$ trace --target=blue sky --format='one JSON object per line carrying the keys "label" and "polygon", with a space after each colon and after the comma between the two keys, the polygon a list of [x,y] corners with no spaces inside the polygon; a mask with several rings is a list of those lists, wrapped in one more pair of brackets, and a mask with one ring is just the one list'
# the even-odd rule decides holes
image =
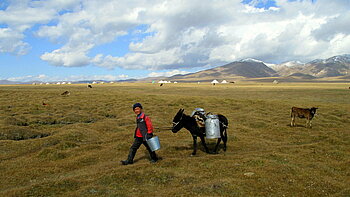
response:
{"label": "blue sky", "polygon": [[348,24],[350,20],[350,0],[336,0],[332,1],[322,0],[296,0],[292,1],[280,0],[222,0],[218,1],[204,0],[195,0],[191,1],[179,0],[164,1],[158,0],[92,0],[88,1],[70,0],[33,1],[29,0],[6,0],[0,2],[0,80],[27,81],[35,80],[48,81],[115,80],[184,74],[214,67],[245,58],[254,58],[270,63],[278,63],[296,60],[304,62],[319,58],[327,58],[334,55],[350,53],[350,28]]}

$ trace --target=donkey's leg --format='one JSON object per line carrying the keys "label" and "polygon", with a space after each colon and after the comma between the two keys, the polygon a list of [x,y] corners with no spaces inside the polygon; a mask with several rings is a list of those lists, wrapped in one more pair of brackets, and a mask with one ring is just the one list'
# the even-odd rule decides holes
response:
{"label": "donkey's leg", "polygon": [[200,136],[201,142],[204,147],[206,151],[206,153],[210,153],[208,148],[206,144],[204,136]]}
{"label": "donkey's leg", "polygon": [[193,151],[191,155],[192,156],[196,155],[197,147],[197,136],[192,136],[193,138]]}
{"label": "donkey's leg", "polygon": [[228,140],[227,131],[225,127],[222,137],[222,138],[224,145],[224,149],[223,147],[224,151],[226,151],[227,147],[226,148],[227,138]]}
{"label": "donkey's leg", "polygon": [[218,148],[221,141],[221,138],[218,138],[217,143],[215,147],[214,153],[217,154],[218,154]]}

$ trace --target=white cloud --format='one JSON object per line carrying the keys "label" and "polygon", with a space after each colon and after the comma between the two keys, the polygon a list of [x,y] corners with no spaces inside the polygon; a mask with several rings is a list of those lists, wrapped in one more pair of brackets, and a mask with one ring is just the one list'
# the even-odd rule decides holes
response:
{"label": "white cloud", "polygon": [[248,13],[259,13],[271,11],[277,11],[280,9],[276,7],[271,7],[268,9],[262,8],[258,8],[253,5],[246,5],[245,8],[246,9],[241,12]]}
{"label": "white cloud", "polygon": [[187,74],[190,72],[178,70],[171,70],[173,71],[163,72],[150,72],[152,73],[148,74],[148,77],[162,77],[160,76],[169,77],[174,75],[183,74],[181,75],[186,74]]}
{"label": "white cloud", "polygon": [[[214,3],[210,0],[195,0],[191,1],[175,0],[168,1],[156,0],[94,0],[84,1],[64,0],[38,1],[23,0],[19,1],[11,1],[10,6],[0,12],[0,23],[8,26],[0,30],[0,52],[8,52],[20,54],[25,54],[30,48],[28,44],[24,42],[24,32],[30,29],[35,25],[39,25],[38,31],[32,32],[39,38],[48,38],[51,42],[59,43],[62,47],[42,54],[41,59],[53,65],[70,67],[87,65],[91,64],[111,69],[117,67],[128,69],[168,70],[209,65],[215,66],[224,63],[249,57],[260,59],[266,62],[275,61],[279,62],[293,60],[307,61],[317,58],[323,58],[339,54],[350,53],[349,45],[350,27],[348,23],[350,16],[349,10],[350,2],[342,0],[292,1],[276,0],[276,6],[266,9],[253,7],[260,1],[253,1],[248,5],[244,5],[240,1],[222,0]],[[121,36],[129,36],[132,41],[129,46],[129,52],[122,56],[113,56],[113,52],[91,55],[90,52],[95,48],[117,40]],[[134,30],[143,25],[147,30]]]}
{"label": "white cloud", "polygon": [[15,54],[22,55],[26,54],[30,48],[29,44],[26,43],[22,41],[23,37],[23,35],[9,28],[0,28],[0,53],[4,53],[6,52]]}
{"label": "white cloud", "polygon": [[77,46],[69,47],[64,47],[60,49],[54,50],[54,51],[50,53],[46,53],[41,56],[41,59],[47,61],[51,64],[57,66],[63,66],[68,67],[81,66],[89,64],[90,60],[90,58],[86,56],[86,53],[92,46],[88,44],[84,45],[82,44]]}
{"label": "white cloud", "polygon": [[[7,6],[5,10],[0,10],[0,25],[5,25],[5,28],[0,28],[0,52],[7,53],[11,53],[19,55],[27,54],[30,48],[29,43],[24,42],[24,33],[35,25],[42,25],[47,23],[53,20],[57,17],[59,11],[70,8],[73,4],[77,4],[77,2],[73,3],[75,0],[65,0],[47,1],[46,3],[38,1],[24,0],[16,0],[12,1],[9,1]],[[4,32],[10,32],[10,36],[3,36]]]}
{"label": "white cloud", "polygon": [[127,69],[142,69],[146,68],[150,70],[156,70],[162,67],[169,67],[173,65],[177,65],[183,63],[182,59],[178,55],[179,51],[176,51],[176,48],[171,50],[164,50],[154,54],[150,53],[132,53],[128,54],[123,57],[114,57],[109,55],[104,57],[100,54],[96,56],[92,61],[96,65],[108,68],[119,67]]}
{"label": "white cloud", "polygon": [[15,77],[7,78],[7,80],[14,81],[26,82],[33,81],[52,82],[55,81],[75,81],[94,80],[98,80],[115,81],[120,80],[127,79],[130,77],[129,76],[124,74],[116,75],[88,75],[90,76],[84,75],[73,75],[66,77],[53,76],[49,76],[42,74],[38,75],[34,75],[36,76],[30,75],[18,77]]}
{"label": "white cloud", "polygon": [[75,75],[64,78],[61,78],[65,81],[75,81],[92,80],[99,80],[114,81],[126,79],[130,78],[128,77],[130,76],[123,74],[119,75],[95,75],[87,76],[79,75]]}
{"label": "white cloud", "polygon": [[12,81],[24,81],[22,82],[31,81],[46,81],[50,78],[49,77],[43,74],[38,75],[34,76],[30,75],[18,77],[12,77],[7,79],[7,80]]}

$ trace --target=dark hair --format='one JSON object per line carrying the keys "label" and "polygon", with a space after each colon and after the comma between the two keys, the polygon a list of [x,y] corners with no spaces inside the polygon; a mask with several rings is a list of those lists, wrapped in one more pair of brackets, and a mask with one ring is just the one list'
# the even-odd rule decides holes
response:
{"label": "dark hair", "polygon": [[133,106],[133,110],[137,107],[141,108],[142,110],[142,105],[139,103],[135,103]]}

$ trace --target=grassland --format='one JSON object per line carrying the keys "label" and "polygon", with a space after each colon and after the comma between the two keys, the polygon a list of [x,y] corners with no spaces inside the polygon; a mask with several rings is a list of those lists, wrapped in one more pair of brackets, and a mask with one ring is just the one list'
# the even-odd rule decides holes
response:
{"label": "grassland", "polygon": [[[161,87],[155,84],[126,84],[98,85],[89,90],[85,85],[74,85],[60,86],[56,85],[40,86],[27,85],[19,86],[0,86],[0,196],[350,196],[350,95],[349,84],[333,83],[312,84],[290,83],[281,84],[261,83],[230,84],[213,86],[202,84],[167,84]],[[129,148],[132,143],[135,121],[131,106],[134,102],[141,102],[147,114],[151,117],[154,127],[164,127],[171,126],[172,120],[179,108],[183,108],[188,115],[195,107],[202,107],[207,111],[224,114],[229,120],[229,136],[227,153],[220,150],[219,154],[206,154],[201,146],[195,157],[190,157],[192,149],[192,139],[188,131],[183,129],[176,134],[160,129],[155,130],[161,141],[162,149],[156,152],[163,159],[154,165],[149,162],[147,152],[143,146],[139,149],[133,165],[123,166],[118,162],[126,158]],[[305,120],[297,119],[297,127],[290,127],[290,110],[291,106],[308,107],[318,107],[318,114],[313,121],[313,129],[305,128]],[[210,148],[214,148],[215,140],[207,140]],[[66,90],[72,93],[68,96],[59,95]]]}

